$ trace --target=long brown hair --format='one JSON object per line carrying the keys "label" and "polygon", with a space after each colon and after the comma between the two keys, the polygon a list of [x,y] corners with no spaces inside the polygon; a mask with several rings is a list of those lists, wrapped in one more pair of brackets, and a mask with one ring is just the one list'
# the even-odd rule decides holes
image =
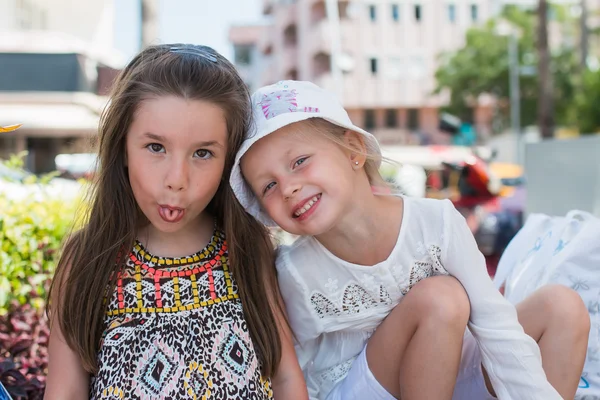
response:
{"label": "long brown hair", "polygon": [[53,311],[52,320],[58,323],[68,344],[79,356],[85,369],[92,374],[98,373],[97,359],[107,305],[105,299],[114,289],[117,272],[123,265],[118,252],[133,248],[137,229],[145,219],[135,200],[126,171],[125,148],[126,136],[139,104],[150,97],[172,95],[186,99],[205,100],[221,107],[225,112],[228,131],[227,153],[223,178],[216,194],[208,208],[224,231],[228,242],[229,260],[233,276],[238,286],[247,324],[264,376],[272,376],[281,357],[281,344],[273,309],[281,309],[277,294],[277,282],[274,264],[274,250],[267,229],[248,215],[236,199],[228,183],[228,179],[236,154],[250,125],[251,111],[249,91],[232,64],[210,47],[174,44],[149,47],[136,56],[116,79],[109,102],[100,120],[98,157],[99,171],[89,199],[89,212],[86,225],[67,240],[53,280],[47,312]]}

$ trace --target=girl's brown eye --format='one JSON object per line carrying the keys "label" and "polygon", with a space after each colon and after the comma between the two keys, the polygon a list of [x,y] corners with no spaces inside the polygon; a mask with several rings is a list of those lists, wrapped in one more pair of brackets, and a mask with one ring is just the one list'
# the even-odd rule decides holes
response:
{"label": "girl's brown eye", "polygon": [[210,158],[214,155],[213,154],[211,151],[204,149],[200,149],[195,152],[196,157],[203,159],[205,159],[205,160]]}
{"label": "girl's brown eye", "polygon": [[152,143],[147,146],[147,147],[151,152],[155,153],[159,153],[163,152],[163,148],[164,149],[162,145],[157,143]]}

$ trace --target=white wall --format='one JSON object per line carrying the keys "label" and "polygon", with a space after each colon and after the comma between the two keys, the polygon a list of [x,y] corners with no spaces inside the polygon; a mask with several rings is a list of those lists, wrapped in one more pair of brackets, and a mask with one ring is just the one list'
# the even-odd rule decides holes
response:
{"label": "white wall", "polygon": [[551,140],[526,145],[525,171],[527,182],[527,192],[526,213],[544,213],[550,215],[565,215],[569,210],[577,209],[589,212],[600,217],[600,136],[596,135],[570,140]]}
{"label": "white wall", "polygon": [[110,51],[113,47],[113,24],[114,0],[0,0],[0,30],[5,31],[32,30],[42,30],[55,31],[69,34],[90,43],[101,50]]}

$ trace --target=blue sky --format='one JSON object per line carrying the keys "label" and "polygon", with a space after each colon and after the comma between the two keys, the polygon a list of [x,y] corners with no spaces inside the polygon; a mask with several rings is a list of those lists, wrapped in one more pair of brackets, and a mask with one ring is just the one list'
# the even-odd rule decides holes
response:
{"label": "blue sky", "polygon": [[[232,59],[232,48],[227,39],[229,27],[233,24],[256,23],[261,21],[261,10],[262,0],[159,0],[159,43],[166,43],[179,42],[201,44],[211,46],[228,58]],[[115,47],[119,50],[129,59],[139,50],[140,34],[140,0],[116,0],[115,5]]]}

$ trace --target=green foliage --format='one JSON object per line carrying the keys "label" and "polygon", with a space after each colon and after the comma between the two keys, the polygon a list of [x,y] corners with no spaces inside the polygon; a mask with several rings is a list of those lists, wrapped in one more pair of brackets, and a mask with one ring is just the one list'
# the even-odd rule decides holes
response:
{"label": "green foliage", "polygon": [[588,71],[584,74],[581,89],[577,94],[576,99],[576,109],[575,113],[581,133],[588,134],[600,132],[600,114],[598,107],[600,104],[600,70],[596,71]]}
{"label": "green foliage", "polygon": [[[467,32],[465,46],[457,51],[440,55],[440,66],[436,72],[437,85],[436,92],[450,90],[451,97],[448,111],[466,120],[470,119],[472,106],[481,94],[492,94],[498,99],[499,109],[497,110],[505,125],[509,110],[509,77],[508,38],[497,33],[499,24],[508,23],[519,32],[518,47],[518,58],[522,70],[537,71],[537,63],[538,59],[535,44],[537,22],[535,12],[531,10],[525,10],[515,6],[506,6],[498,19],[492,19],[482,26],[473,28]],[[572,106],[572,97],[576,83],[573,79],[577,69],[577,58],[573,49],[562,48],[553,50],[553,75],[555,86],[555,102],[558,124],[569,122],[569,111]],[[519,80],[521,96],[521,121],[523,126],[535,123],[537,111],[538,82],[537,73],[521,75]],[[554,20],[564,24],[570,23],[558,7]]]}
{"label": "green foliage", "polygon": [[[69,200],[50,196],[46,191],[46,183],[51,179],[52,174],[44,177],[26,176],[27,185],[36,187],[26,198],[14,198],[4,191],[0,191],[0,315],[6,315],[10,303],[16,301],[21,304],[30,303],[35,307],[43,306],[49,282],[55,268],[62,240],[72,227],[80,199]],[[4,165],[19,167],[20,156],[15,156]]]}

